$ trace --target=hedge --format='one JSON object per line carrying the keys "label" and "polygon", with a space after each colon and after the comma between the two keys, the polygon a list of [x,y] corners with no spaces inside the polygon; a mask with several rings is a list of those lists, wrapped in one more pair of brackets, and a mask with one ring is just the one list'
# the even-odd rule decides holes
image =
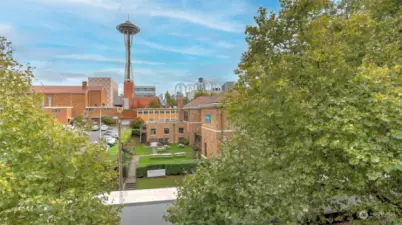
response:
{"label": "hedge", "polygon": [[146,177],[147,175],[147,170],[166,169],[166,175],[182,175],[186,173],[191,173],[196,169],[197,163],[182,163],[180,164],[158,164],[150,165],[139,167],[136,168],[136,177],[139,178]]}
{"label": "hedge", "polygon": [[140,136],[140,134],[141,130],[139,129],[132,129],[132,135],[136,136]]}

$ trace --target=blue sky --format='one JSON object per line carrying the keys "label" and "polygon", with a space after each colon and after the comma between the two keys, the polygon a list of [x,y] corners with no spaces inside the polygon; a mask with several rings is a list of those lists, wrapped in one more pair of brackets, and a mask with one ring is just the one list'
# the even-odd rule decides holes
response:
{"label": "blue sky", "polygon": [[232,73],[240,61],[241,53],[247,49],[244,32],[245,26],[254,23],[253,18],[260,6],[276,12],[279,7],[278,0],[131,0],[28,0],[10,1],[1,2],[0,15],[0,35],[5,36],[13,43],[17,60],[35,66],[36,84],[53,85],[80,85],[81,81],[93,76],[111,76],[118,84],[121,92],[123,79],[125,50],[122,36],[116,29],[116,25],[126,20],[130,14],[130,20],[140,28],[141,32],[134,37],[132,53],[132,57],[135,83],[139,85],[156,85],[158,93],[174,90],[175,85],[181,82],[186,83],[195,82],[199,76],[220,85],[226,81],[234,81],[238,78]]}

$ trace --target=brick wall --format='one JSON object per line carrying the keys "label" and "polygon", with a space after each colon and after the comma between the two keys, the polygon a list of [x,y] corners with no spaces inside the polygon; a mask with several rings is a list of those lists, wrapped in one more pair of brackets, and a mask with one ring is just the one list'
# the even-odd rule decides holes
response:
{"label": "brick wall", "polygon": [[107,105],[107,101],[106,90],[104,89],[101,90],[103,91],[89,91],[88,94],[88,107],[94,106],[98,106],[99,107],[105,105],[105,106]]}
{"label": "brick wall", "polygon": [[186,109],[185,112],[188,116],[188,121],[186,121],[186,127],[188,131],[187,138],[189,141],[190,145],[194,145],[195,143],[195,134],[197,133],[201,133],[201,110],[199,109]]}
{"label": "brick wall", "polygon": [[72,112],[72,116],[75,117],[82,115],[87,106],[88,99],[86,94],[82,93],[84,94],[71,94],[72,100],[72,108],[73,106]]}
{"label": "brick wall", "polygon": [[88,107],[90,108],[86,108],[85,115],[85,117],[92,118],[99,118],[100,116],[100,110],[102,110],[102,117],[106,116],[108,117],[112,117],[112,118],[116,116],[120,117],[121,115],[121,114],[118,107],[106,107],[102,109],[100,108],[92,108]]}
{"label": "brick wall", "polygon": [[[156,141],[159,139],[168,139],[168,143],[178,143],[181,137],[185,139],[187,135],[187,131],[183,122],[173,123],[167,123],[162,122],[158,123],[148,123],[146,124],[147,128],[147,142],[152,141]],[[165,134],[164,132],[165,128],[169,129],[169,134]],[[180,133],[178,129],[183,128],[183,133]],[[153,134],[152,135],[153,129],[157,132]]]}
{"label": "brick wall", "polygon": [[61,123],[65,124],[69,124],[69,118],[71,117],[72,109],[73,108],[61,108],[54,107],[50,108],[45,108],[48,114],[52,116]]}

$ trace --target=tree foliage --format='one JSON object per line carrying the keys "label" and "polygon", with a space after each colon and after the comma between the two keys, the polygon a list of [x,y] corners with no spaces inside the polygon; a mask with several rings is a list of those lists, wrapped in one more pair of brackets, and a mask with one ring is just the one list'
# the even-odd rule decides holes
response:
{"label": "tree foliage", "polygon": [[111,190],[116,175],[108,159],[105,149],[89,144],[88,137],[79,131],[73,131],[63,126],[41,109],[42,95],[31,92],[31,82],[34,76],[30,66],[25,67],[17,63],[13,58],[11,44],[4,38],[0,37],[0,160],[0,224],[117,224],[117,209],[103,204],[100,197]]}
{"label": "tree foliage", "polygon": [[142,118],[138,117],[134,118],[130,123],[130,127],[133,129],[137,129],[141,128],[144,124],[144,120]]}
{"label": "tree foliage", "polygon": [[159,102],[152,102],[149,106],[149,108],[161,108],[161,106]]}
{"label": "tree foliage", "polygon": [[102,124],[110,125],[115,123],[115,120],[111,117],[106,116],[102,116],[101,120],[102,122]]}
{"label": "tree foliage", "polygon": [[177,104],[176,99],[167,91],[165,94],[165,99],[164,99],[166,104],[169,106],[176,106]]}
{"label": "tree foliage", "polygon": [[215,96],[218,94],[214,92],[209,92],[205,90],[198,90],[194,95],[194,99],[199,97],[202,96]]}
{"label": "tree foliage", "polygon": [[323,215],[323,206],[337,210],[341,206],[335,201],[344,197],[348,199],[356,198],[360,202],[340,211],[346,213],[369,209],[383,214],[377,214],[367,223],[379,224],[380,215],[390,224],[400,219],[402,210],[402,114],[401,110],[402,80],[401,68],[402,52],[402,9],[400,0],[382,0],[300,1],[282,0],[282,10],[277,14],[269,14],[263,8],[255,18],[256,26],[248,26],[246,31],[249,48],[244,54],[238,69],[239,80],[226,103],[226,108],[234,125],[239,129],[232,141],[223,147],[222,156],[211,160],[201,166],[193,176],[187,178],[184,187],[180,188],[178,200],[168,211],[166,219],[178,225],[191,224],[297,224],[305,219]]}

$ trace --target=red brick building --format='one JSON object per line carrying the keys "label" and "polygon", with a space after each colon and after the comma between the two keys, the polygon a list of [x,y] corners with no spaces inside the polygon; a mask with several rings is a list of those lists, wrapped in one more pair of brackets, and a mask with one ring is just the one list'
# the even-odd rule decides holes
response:
{"label": "red brick building", "polygon": [[[53,116],[59,121],[64,124],[68,124],[76,117],[82,115],[84,117],[89,108],[95,107],[93,108],[101,107],[106,105],[108,100],[107,99],[106,88],[102,86],[88,86],[86,81],[84,81],[81,86],[33,86],[31,91],[43,94],[43,100],[42,104],[44,108],[49,114]],[[112,115],[116,115],[118,110],[114,108],[113,112],[117,112]]]}
{"label": "red brick building", "polygon": [[179,96],[178,103],[178,109],[179,119],[165,119],[157,121],[149,121],[146,123],[147,127],[147,141],[157,141],[165,143],[178,143],[184,139],[187,139],[192,146],[200,151],[202,156],[209,158],[220,154],[219,148],[222,141],[229,139],[232,136],[233,130],[225,112],[221,107],[221,96],[202,96],[195,99],[186,105],[182,107],[182,100]]}

